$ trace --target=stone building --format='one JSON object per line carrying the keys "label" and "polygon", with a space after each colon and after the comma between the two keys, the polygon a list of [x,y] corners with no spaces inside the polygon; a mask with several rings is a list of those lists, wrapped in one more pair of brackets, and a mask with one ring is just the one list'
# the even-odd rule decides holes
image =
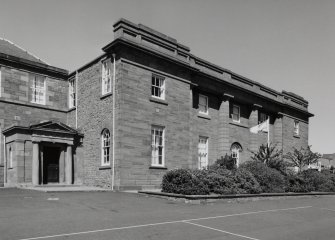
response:
{"label": "stone building", "polygon": [[[293,93],[284,91],[278,92],[261,84],[193,55],[188,47],[167,36],[148,27],[122,19],[114,24],[114,40],[104,47],[101,55],[72,73],[48,65],[30,54],[16,56],[11,52],[0,55],[1,76],[0,117],[3,136],[2,143],[1,165],[4,169],[4,185],[60,183],[94,185],[117,189],[159,188],[162,177],[167,170],[178,168],[203,168],[226,154],[232,155],[238,164],[250,159],[250,151],[256,151],[260,144],[266,144],[268,140],[285,152],[290,151],[293,146],[299,148],[308,146],[308,121],[314,115],[308,112],[308,102],[303,98]],[[270,122],[268,132],[251,133],[249,129],[267,120]],[[15,45],[0,43],[0,47],[4,45]]]}

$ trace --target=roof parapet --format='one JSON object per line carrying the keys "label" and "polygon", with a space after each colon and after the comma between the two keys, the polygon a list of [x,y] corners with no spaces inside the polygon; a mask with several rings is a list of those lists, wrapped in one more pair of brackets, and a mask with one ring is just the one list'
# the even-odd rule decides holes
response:
{"label": "roof parapet", "polygon": [[117,43],[126,43],[138,48],[160,55],[165,58],[171,59],[176,62],[188,67],[198,72],[241,88],[250,91],[277,102],[299,109],[304,112],[308,112],[308,101],[294,93],[284,91],[280,92],[270,88],[258,82],[238,74],[230,70],[214,64],[194,55],[190,52],[190,48],[177,42],[177,40],[164,34],[150,28],[142,24],[136,24],[122,18],[113,25],[114,29],[114,41],[102,48],[106,52],[111,51]]}

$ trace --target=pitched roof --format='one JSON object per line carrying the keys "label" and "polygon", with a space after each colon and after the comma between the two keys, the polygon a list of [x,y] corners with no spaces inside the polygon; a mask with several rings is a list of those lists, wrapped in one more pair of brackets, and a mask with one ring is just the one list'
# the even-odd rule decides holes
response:
{"label": "pitched roof", "polygon": [[26,50],[17,45],[6,39],[0,38],[0,53],[16,57],[27,60],[35,62],[44,64],[49,65],[49,64],[42,60]]}

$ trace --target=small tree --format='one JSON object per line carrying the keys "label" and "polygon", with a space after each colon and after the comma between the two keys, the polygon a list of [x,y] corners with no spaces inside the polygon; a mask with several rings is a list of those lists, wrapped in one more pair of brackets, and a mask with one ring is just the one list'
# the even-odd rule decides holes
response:
{"label": "small tree", "polygon": [[285,172],[286,166],[286,165],[282,158],[282,150],[278,150],[276,146],[277,145],[273,145],[269,144],[269,145],[262,144],[259,148],[257,152],[249,151],[253,154],[251,157],[252,160],[264,163],[266,165],[271,168],[273,168],[283,173]]}
{"label": "small tree", "polygon": [[293,150],[293,152],[289,152],[286,154],[284,156],[285,159],[289,160],[291,166],[296,167],[298,167],[298,171],[300,172],[302,171],[304,167],[311,165],[309,164],[313,164],[317,163],[319,158],[321,158],[321,154],[312,152],[310,147],[309,145],[306,149],[302,147],[301,147],[299,151],[298,149],[294,147]]}

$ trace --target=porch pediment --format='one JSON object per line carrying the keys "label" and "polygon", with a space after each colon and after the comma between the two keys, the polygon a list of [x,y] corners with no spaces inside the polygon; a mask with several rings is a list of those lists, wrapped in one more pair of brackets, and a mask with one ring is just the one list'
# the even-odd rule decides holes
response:
{"label": "porch pediment", "polygon": [[83,137],[83,135],[76,130],[60,122],[52,121],[48,121],[40,123],[28,126],[29,127],[23,126],[12,126],[4,130],[3,133],[7,138],[6,141],[19,140],[29,140],[39,142],[44,142],[61,143],[81,145]]}
{"label": "porch pediment", "polygon": [[60,122],[47,121],[49,122],[38,123],[40,124],[31,125],[29,128],[33,131],[39,130],[40,131],[57,132],[61,133],[74,134],[79,134],[78,131]]}

